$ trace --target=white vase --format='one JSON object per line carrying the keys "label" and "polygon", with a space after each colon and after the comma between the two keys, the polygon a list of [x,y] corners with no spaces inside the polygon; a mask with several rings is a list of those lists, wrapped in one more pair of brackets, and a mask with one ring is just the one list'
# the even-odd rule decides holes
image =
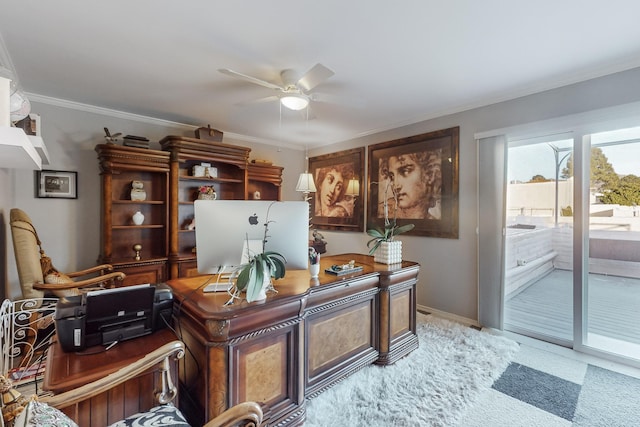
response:
{"label": "white vase", "polygon": [[139,211],[137,211],[132,217],[132,219],[135,225],[139,225],[143,224],[145,216]]}
{"label": "white vase", "polygon": [[314,264],[310,264],[309,269],[309,273],[310,271],[311,278],[317,278],[319,274],[320,270],[320,265],[319,260],[318,262]]}
{"label": "white vase", "polygon": [[269,289],[271,284],[271,277],[270,273],[267,272],[263,278],[263,283],[259,293],[257,294],[256,298],[250,301],[247,299],[248,302],[258,301],[262,301],[266,299],[267,297],[266,293]]}
{"label": "white vase", "polygon": [[397,241],[382,242],[376,251],[374,255],[374,261],[379,263],[388,264],[394,264],[402,262],[402,241]]}
{"label": "white vase", "polygon": [[132,189],[130,194],[131,196],[131,200],[134,201],[142,201],[146,200],[146,192],[143,188],[143,184],[144,185],[142,181],[132,181],[132,185],[131,183]]}

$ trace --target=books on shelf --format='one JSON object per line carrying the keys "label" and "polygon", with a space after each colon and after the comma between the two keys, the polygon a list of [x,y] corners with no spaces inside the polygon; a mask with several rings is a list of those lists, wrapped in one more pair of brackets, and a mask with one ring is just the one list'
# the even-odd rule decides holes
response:
{"label": "books on shelf", "polygon": [[126,146],[140,148],[144,148],[148,149],[150,145],[149,139],[148,139],[144,137],[129,135],[127,135],[123,137],[123,145]]}

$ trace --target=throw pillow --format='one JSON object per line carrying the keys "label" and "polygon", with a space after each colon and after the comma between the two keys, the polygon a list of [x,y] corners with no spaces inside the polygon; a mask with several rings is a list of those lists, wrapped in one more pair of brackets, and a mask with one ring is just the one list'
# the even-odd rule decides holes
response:
{"label": "throw pillow", "polygon": [[35,400],[31,400],[23,411],[14,419],[14,427],[30,426],[28,427],[46,427],[50,426],[63,427],[78,427],[76,423],[70,419],[63,413],[57,409],[46,404]]}
{"label": "throw pillow", "polygon": [[155,426],[190,427],[183,415],[176,407],[171,404],[165,404],[152,408],[147,412],[135,414],[121,421],[119,421],[109,426],[110,427],[130,427]]}

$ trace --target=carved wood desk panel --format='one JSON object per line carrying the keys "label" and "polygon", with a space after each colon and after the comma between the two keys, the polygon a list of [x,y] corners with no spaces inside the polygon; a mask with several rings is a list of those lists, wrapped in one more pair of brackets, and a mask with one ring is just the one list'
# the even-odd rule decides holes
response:
{"label": "carved wood desk panel", "polygon": [[[191,422],[199,425],[238,403],[245,401],[260,401],[265,411],[265,420],[270,426],[301,425],[305,418],[305,398],[313,397],[346,376],[372,363],[390,364],[417,348],[416,323],[416,287],[419,265],[408,261],[392,266],[374,263],[373,257],[357,254],[322,257],[320,278],[311,280],[308,270],[287,271],[286,277],[275,282],[276,293],[268,293],[266,301],[250,303],[244,301],[228,306],[223,305],[230,298],[227,293],[203,293],[201,289],[216,277],[204,276],[169,280],[175,296],[174,313],[177,333],[188,349],[180,363],[181,391],[181,409],[192,417]],[[342,276],[336,276],[323,271],[334,264],[345,264],[351,260],[364,267],[362,271]]]}

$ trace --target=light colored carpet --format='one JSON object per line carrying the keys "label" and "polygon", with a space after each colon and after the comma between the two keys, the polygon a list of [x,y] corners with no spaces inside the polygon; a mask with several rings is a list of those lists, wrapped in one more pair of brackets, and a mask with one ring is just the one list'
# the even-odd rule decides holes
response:
{"label": "light colored carpet", "polygon": [[476,401],[482,392],[487,390],[506,368],[518,350],[518,344],[510,339],[474,329],[452,321],[419,314],[417,332],[419,339],[419,348],[393,365],[382,367],[374,365],[367,367],[307,402],[307,420],[304,427],[375,426],[383,427],[417,425],[428,426],[451,426],[460,421],[466,409]]}
{"label": "light colored carpet", "polygon": [[542,342],[520,337],[524,340],[510,365],[488,391],[484,391],[477,402],[468,410],[456,427],[638,427],[640,418],[640,404],[637,397],[640,393],[640,370]]}
{"label": "light colored carpet", "polygon": [[635,378],[594,366],[589,364],[573,421],[573,427],[603,426],[614,427],[635,427],[640,425],[640,405],[637,400],[640,393],[640,379]]}

